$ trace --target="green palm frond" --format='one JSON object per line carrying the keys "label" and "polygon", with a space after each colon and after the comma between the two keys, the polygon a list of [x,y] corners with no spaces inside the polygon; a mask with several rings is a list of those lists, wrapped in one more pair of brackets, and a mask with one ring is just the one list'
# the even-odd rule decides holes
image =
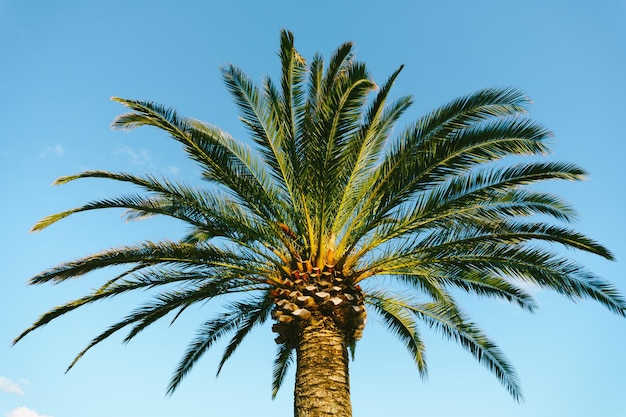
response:
{"label": "green palm frond", "polygon": [[265,99],[262,94],[254,84],[239,68],[230,65],[222,69],[222,76],[235,102],[240,110],[242,122],[247,126],[256,142],[261,148],[261,154],[266,164],[271,167],[275,178],[280,180],[284,178],[290,168],[284,164],[289,163],[284,157],[281,145],[281,127],[277,125],[277,121],[272,118]]}
{"label": "green palm frond", "polygon": [[522,401],[522,394],[517,375],[500,350],[481,330],[456,308],[445,303],[424,303],[410,306],[411,311],[424,322],[447,338],[456,342],[472,354],[481,364],[494,373],[501,383],[517,401]]}
{"label": "green palm frond", "polygon": [[[465,175],[456,176],[421,196],[417,200],[411,216],[406,222],[418,222],[417,227],[423,227],[422,218],[452,216],[459,212],[463,213],[478,205],[488,209],[499,202],[513,204],[526,202],[516,200],[525,194],[519,194],[521,186],[548,180],[581,180],[586,172],[572,164],[531,162],[503,168],[493,168],[471,172]],[[546,201],[542,204],[549,204],[554,207],[550,212],[560,219],[566,220],[572,217],[572,210],[557,199],[553,197],[551,202]],[[534,195],[541,195],[548,196],[546,194],[535,193]],[[535,214],[533,211],[527,214]]]}
{"label": "green palm frond", "polygon": [[280,50],[279,54],[282,69],[281,74],[281,83],[280,83],[282,94],[279,107],[273,107],[283,127],[285,141],[282,145],[289,148],[289,155],[294,162],[295,152],[295,140],[298,133],[297,127],[302,122],[304,114],[304,101],[305,93],[304,89],[307,69],[305,60],[295,49],[293,33],[282,31],[280,39]]}
{"label": "green palm frond", "polygon": [[613,285],[588,272],[581,266],[572,261],[560,257],[546,250],[510,247],[505,245],[499,246],[491,246],[475,247],[466,251],[447,256],[439,253],[436,260],[432,259],[428,261],[442,268],[451,268],[469,272],[478,271],[505,276],[531,283],[547,289],[553,290],[573,300],[586,298],[590,298],[599,302],[612,311],[622,316],[626,316],[626,302]]}
{"label": "green palm frond", "polygon": [[457,274],[451,274],[443,280],[447,286],[459,288],[469,293],[480,296],[494,297],[505,300],[522,308],[530,312],[534,312],[538,308],[538,304],[534,298],[530,293],[500,276],[481,273],[457,271]]}
{"label": "green palm frond", "polygon": [[[203,291],[194,290],[183,292],[162,293],[154,298],[158,301],[147,304],[131,313],[124,319],[108,328],[89,343],[74,359],[67,368],[67,372],[92,348],[112,335],[132,324],[137,323],[125,338],[126,343],[136,336],[139,332],[176,309],[184,309],[190,304],[208,299],[232,291],[224,291],[224,283],[211,283],[203,286]],[[96,293],[93,297],[85,297],[49,312],[43,316],[32,326],[20,335],[14,342],[15,343],[32,331],[48,323],[53,319],[74,309],[107,296]],[[233,288],[233,283],[229,282],[228,286]],[[239,287],[233,291],[242,291]],[[120,292],[108,295],[116,295]]]}
{"label": "green palm frond", "polygon": [[424,378],[427,374],[427,365],[425,359],[425,346],[420,336],[416,322],[411,310],[404,301],[380,291],[368,293],[367,298],[368,304],[373,307],[383,320],[384,325],[401,340],[416,364],[420,373]]}
{"label": "green palm frond", "polygon": [[118,117],[113,123],[113,128],[130,129],[143,125],[155,126],[168,132],[172,138],[181,143],[189,156],[198,162],[201,167],[204,178],[223,186],[234,194],[240,201],[257,214],[267,219],[275,219],[278,213],[271,201],[284,201],[276,195],[277,191],[266,187],[269,185],[259,181],[264,177],[262,171],[253,171],[254,165],[250,163],[254,159],[251,154],[224,132],[193,120],[182,118],[174,111],[150,102],[114,98],[114,100],[120,102],[134,111]]}
{"label": "green palm frond", "polygon": [[263,324],[269,316],[273,303],[269,294],[266,294],[261,301],[255,304],[253,308],[246,310],[243,318],[238,326],[235,334],[229,343],[225,350],[221,360],[218,366],[217,375],[220,373],[225,363],[239,346],[243,340],[255,326]]}
{"label": "green palm frond", "polygon": [[445,269],[424,265],[411,268],[410,272],[397,273],[389,275],[397,282],[407,286],[413,291],[427,295],[434,300],[456,304],[450,293],[450,288],[457,288],[477,296],[483,296],[497,298],[513,303],[526,310],[532,312],[536,310],[537,304],[533,297],[527,292],[501,276],[488,274],[484,271],[474,272],[451,268]]}
{"label": "green palm frond", "polygon": [[266,317],[268,311],[263,297],[261,298],[255,298],[247,301],[235,302],[231,304],[226,312],[220,314],[215,318],[206,322],[197,332],[196,337],[189,345],[174,374],[171,379],[168,388],[168,394],[172,394],[194,365],[206,352],[215,342],[230,332],[238,330],[238,332],[226,351],[220,365],[220,368],[236,347],[244,336],[256,322]]}
{"label": "green palm frond", "polygon": [[206,322],[198,331],[196,337],[190,344],[175,371],[168,385],[167,393],[172,394],[176,389],[195,364],[214,343],[226,334],[237,328],[237,318],[242,319],[235,311],[230,311]]}
{"label": "green palm frond", "polygon": [[294,349],[287,344],[282,343],[278,347],[278,351],[274,363],[272,381],[272,398],[275,398],[293,361],[293,357]]}
{"label": "green palm frond", "polygon": [[354,215],[362,200],[363,201],[375,178],[373,172],[379,160],[389,133],[398,119],[411,104],[411,97],[404,97],[387,107],[386,102],[390,90],[402,67],[400,67],[388,80],[379,91],[366,114],[361,129],[348,143],[343,162],[338,166],[343,172],[335,179],[342,182],[342,199],[337,210],[338,215],[331,229],[337,233],[344,229],[349,219],[355,220]]}
{"label": "green palm frond", "polygon": [[161,242],[145,242],[138,245],[121,247],[108,250],[74,261],[63,264],[45,271],[32,277],[29,283],[38,284],[52,281],[58,282],[83,275],[98,269],[114,266],[140,263],[144,265],[178,265],[182,267],[219,267],[230,268],[234,270],[249,271],[250,267],[244,265],[254,263],[254,258],[234,254],[218,247],[207,244],[197,245],[163,241]]}
{"label": "green palm frond", "polygon": [[[519,124],[532,123],[524,119],[512,118],[523,112],[528,102],[522,93],[514,89],[486,89],[456,100],[419,119],[414,125],[408,128],[392,143],[384,162],[380,166],[381,175],[379,188],[384,196],[383,201],[389,200],[396,194],[404,195],[398,191],[419,181],[421,186],[428,184],[428,174],[432,175],[433,169],[443,170],[459,159],[458,164],[483,148],[495,147],[499,144],[502,148],[506,141],[497,142],[503,127],[506,133]],[[550,133],[541,128],[535,127],[540,131],[527,133],[541,133],[538,138]],[[538,151],[547,152],[547,148],[539,147]],[[410,174],[407,178],[402,179],[401,175]],[[487,121],[497,120],[490,126]],[[510,135],[513,139],[518,135]],[[397,184],[395,188],[390,184]]]}
{"label": "green palm frond", "polygon": [[404,343],[413,357],[418,361],[418,367],[425,376],[426,366],[423,356],[424,352],[424,346],[418,335],[415,319],[425,322],[429,326],[438,331],[444,336],[458,343],[472,354],[478,361],[495,374],[502,384],[518,402],[522,398],[519,384],[515,371],[505,358],[499,348],[491,341],[452,303],[441,301],[426,303],[418,303],[411,300],[396,296],[392,296],[379,291],[368,294],[368,301],[382,317],[389,330],[396,334]]}
{"label": "green palm frond", "polygon": [[382,165],[384,182],[380,183],[379,187],[385,187],[381,197],[382,213],[386,213],[413,196],[415,193],[443,183],[449,176],[466,172],[478,164],[496,161],[506,156],[515,155],[533,155],[546,153],[548,149],[542,142],[550,133],[530,120],[516,119],[500,120],[491,123],[483,122],[479,126],[467,128],[462,131],[449,133],[446,137],[416,138],[415,130],[407,132],[405,137],[407,142],[398,156],[398,162],[390,158],[389,162]]}
{"label": "green palm frond", "polygon": [[[251,231],[261,226],[258,217],[243,208],[235,201],[226,195],[171,182],[166,179],[160,180],[152,176],[145,176],[141,177],[125,173],[114,173],[103,171],[86,171],[76,175],[63,177],[55,180],[54,185],[67,183],[81,178],[102,178],[132,184],[145,191],[160,198],[133,197],[102,200],[74,209],[46,217],[40,221],[33,227],[33,231],[39,231],[60,220],[74,213],[96,209],[107,208],[125,208],[132,211],[128,219],[139,219],[145,216],[158,214],[174,217],[197,226],[212,219],[220,223],[225,223],[232,227],[252,223],[248,229]],[[188,213],[195,213],[194,217],[200,217],[200,220],[188,217]],[[160,204],[155,203],[160,200]]]}
{"label": "green palm frond", "polygon": [[[121,275],[109,281],[91,293],[85,296],[57,307],[44,314],[19,336],[13,341],[15,343],[32,331],[47,324],[58,317],[85,305],[108,298],[126,293],[130,291],[151,289],[161,286],[173,285],[192,282],[205,282],[208,278],[206,274],[190,271],[182,271],[153,268],[148,271],[143,272],[140,270],[148,267],[143,265],[139,268],[136,268]],[[224,294],[230,291],[231,287],[238,289],[241,284],[226,280],[218,282],[221,290]],[[210,285],[215,286],[215,282]]]}

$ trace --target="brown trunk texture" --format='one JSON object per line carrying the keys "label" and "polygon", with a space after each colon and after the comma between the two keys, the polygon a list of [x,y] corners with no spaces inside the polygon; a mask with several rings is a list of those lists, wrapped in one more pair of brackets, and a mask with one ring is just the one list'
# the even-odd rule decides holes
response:
{"label": "brown trunk texture", "polygon": [[345,334],[331,318],[316,316],[302,331],[296,345],[297,359],[297,366],[295,386],[294,413],[295,417],[352,417],[350,397],[348,362],[348,355]]}

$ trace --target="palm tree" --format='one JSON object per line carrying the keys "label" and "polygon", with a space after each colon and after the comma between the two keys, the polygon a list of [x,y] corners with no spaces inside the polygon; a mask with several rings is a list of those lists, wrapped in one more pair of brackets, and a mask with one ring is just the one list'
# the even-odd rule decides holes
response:
{"label": "palm tree", "polygon": [[296,355],[295,416],[351,416],[347,362],[366,324],[366,310],[375,314],[406,348],[421,375],[426,373],[425,348],[418,325],[429,326],[462,346],[493,373],[516,400],[522,398],[516,374],[499,349],[462,310],[453,297],[458,291],[506,300],[532,313],[537,307],[527,284],[553,290],[571,299],[592,298],[620,316],[626,316],[626,303],[613,286],[553,251],[545,243],[556,244],[613,259],[608,249],[564,225],[574,217],[574,211],[559,197],[527,187],[545,180],[581,180],[585,171],[570,163],[521,161],[521,157],[548,154],[548,130],[524,116],[529,100],[516,89],[485,89],[458,99],[420,118],[396,134],[392,128],[413,102],[410,96],[391,101],[388,94],[402,66],[379,87],[364,64],[355,60],[351,42],[341,45],[326,64],[318,54],[308,63],[296,51],[292,34],[282,30],[280,38],[281,78],[277,83],[266,77],[259,88],[237,66],[225,65],[221,73],[253,141],[249,147],[214,126],[179,115],[174,111],[151,102],[113,98],[131,110],[113,121],[114,128],[129,129],[144,125],[159,127],[182,145],[187,155],[197,163],[210,187],[200,188],[147,175],[91,171],[56,179],[56,185],[84,178],[101,178],[135,185],[142,193],[101,200],[44,218],[32,228],[37,232],[74,213],[107,208],[124,208],[130,221],[159,215],[181,220],[190,230],[181,241],[149,241],[108,250],[49,269],[31,278],[31,284],[56,283],[111,266],[125,266],[125,272],[111,278],[95,291],[45,313],[15,340],[79,307],[131,291],[153,290],[151,298],[93,339],[69,367],[94,346],[120,330],[128,329],[127,342],[149,325],[169,315],[174,320],[190,306],[227,295],[224,311],[202,323],[174,372],[167,392],[172,393],[198,360],[222,337],[230,335],[217,372],[253,329],[271,319],[277,347],[272,384],[275,395]]}

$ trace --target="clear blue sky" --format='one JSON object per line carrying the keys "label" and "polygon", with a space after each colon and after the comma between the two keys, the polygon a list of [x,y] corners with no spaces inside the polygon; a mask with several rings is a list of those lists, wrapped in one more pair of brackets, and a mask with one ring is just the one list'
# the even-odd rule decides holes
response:
{"label": "clear blue sky", "polygon": [[[614,250],[617,263],[585,256],[582,262],[626,293],[625,197],[626,0],[524,1],[372,1],[322,0],[313,2],[261,1],[38,1],[0,0],[0,155],[2,278],[0,285],[0,417],[81,417],[260,416],[291,417],[293,374],[275,400],[270,399],[271,366],[275,347],[268,327],[258,329],[227,364],[218,380],[214,377],[221,344],[200,362],[173,397],[164,397],[167,380],[201,320],[213,310],[211,306],[191,311],[172,327],[158,323],[125,346],[115,337],[94,349],[67,375],[63,372],[76,353],[98,332],[124,315],[140,297],[99,304],[55,322],[10,348],[11,340],[43,312],[94,287],[108,276],[101,273],[59,286],[26,287],[26,279],[45,268],[103,249],[144,239],[175,238],[182,233],[178,224],[156,220],[125,225],[117,211],[79,215],[34,235],[28,230],[40,218],[94,199],[129,191],[94,180],[50,188],[54,178],[88,169],[155,173],[193,182],[197,173],[175,144],[154,129],[141,129],[127,134],[110,130],[109,124],[124,108],[108,100],[112,96],[153,100],[177,108],[181,113],[214,123],[238,137],[246,138],[217,70],[225,61],[237,64],[258,81],[264,74],[276,75],[279,29],[292,29],[300,52],[310,58],[317,50],[326,56],[347,39],[357,43],[359,58],[369,64],[376,80],[383,80],[402,63],[406,66],[395,88],[395,95],[413,94],[413,117],[458,96],[487,86],[517,86],[536,101],[530,115],[555,131],[553,159],[576,162],[590,171],[588,182],[550,186],[579,210],[578,228]],[[496,417],[591,416],[626,417],[625,375],[626,322],[591,302],[574,304],[551,293],[537,293],[541,308],[534,316],[499,302],[468,299],[464,307],[500,345],[519,372],[526,400],[521,406],[513,401],[492,375],[457,346],[427,332],[430,377],[423,382],[400,344],[371,319],[351,368],[354,416],[417,415]]]}

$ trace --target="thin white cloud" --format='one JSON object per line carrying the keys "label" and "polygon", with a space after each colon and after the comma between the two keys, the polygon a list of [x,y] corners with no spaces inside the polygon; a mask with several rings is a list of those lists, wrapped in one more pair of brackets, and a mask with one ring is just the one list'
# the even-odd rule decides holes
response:
{"label": "thin white cloud", "polygon": [[4,391],[4,392],[16,394],[20,395],[24,395],[24,391],[21,388],[18,383],[15,382],[8,378],[0,376],[0,391]]}
{"label": "thin white cloud", "polygon": [[136,150],[128,146],[124,146],[117,149],[117,153],[122,153],[130,158],[133,164],[140,165],[151,165],[152,159],[150,154],[148,150],[144,149]]}
{"label": "thin white cloud", "polygon": [[65,151],[63,147],[59,144],[58,144],[51,146],[47,146],[45,150],[41,151],[37,156],[41,159],[46,158],[50,156],[55,156],[60,157],[64,155]]}
{"label": "thin white cloud", "polygon": [[8,417],[51,417],[51,416],[39,414],[39,413],[26,407],[22,406],[7,412],[9,413],[5,416]]}

